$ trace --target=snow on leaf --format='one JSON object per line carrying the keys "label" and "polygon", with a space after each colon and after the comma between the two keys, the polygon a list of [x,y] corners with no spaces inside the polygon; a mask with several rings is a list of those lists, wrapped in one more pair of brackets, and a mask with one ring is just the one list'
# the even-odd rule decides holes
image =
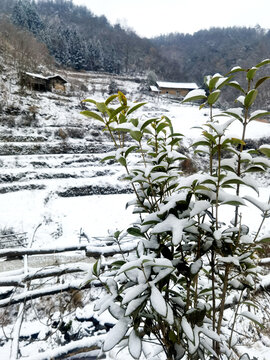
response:
{"label": "snow on leaf", "polygon": [[243,197],[245,199],[250,202],[258,208],[263,212],[269,211],[270,209],[270,204],[267,202],[262,202],[250,196],[247,195]]}
{"label": "snow on leaf", "polygon": [[231,108],[226,110],[225,113],[226,114],[230,115],[238,119],[239,120],[243,120],[243,109],[239,107],[235,108]]}
{"label": "snow on leaf", "polygon": [[200,201],[196,201],[193,208],[190,213],[190,217],[192,217],[196,215],[198,215],[209,208],[210,206],[211,208],[211,203],[209,201],[203,200],[198,200]]}
{"label": "snow on leaf", "polygon": [[129,318],[122,318],[122,319],[118,321],[114,327],[109,331],[103,345],[103,349],[105,352],[111,350],[116,345],[120,342],[125,335],[127,331],[129,326],[130,320]]}
{"label": "snow on leaf", "polygon": [[253,238],[251,236],[247,235],[242,235],[240,238],[240,243],[245,244],[252,244],[253,242]]}
{"label": "snow on leaf", "polygon": [[107,294],[109,295],[104,297],[102,303],[101,301],[100,307],[98,313],[99,314],[101,314],[110,307],[113,303],[115,298],[116,298],[117,294],[113,295]]}
{"label": "snow on leaf", "polygon": [[183,331],[186,335],[188,339],[192,342],[194,342],[194,336],[193,331],[191,326],[187,320],[185,316],[183,316],[181,322],[181,326]]}
{"label": "snow on leaf", "polygon": [[150,299],[153,309],[162,316],[165,317],[167,316],[167,306],[164,298],[158,289],[153,285],[151,287],[151,294]]}
{"label": "snow on leaf", "polygon": [[255,323],[260,326],[262,326],[261,321],[256,315],[248,311],[245,311],[239,314],[239,315],[243,316],[247,318]]}
{"label": "snow on leaf", "polygon": [[222,232],[219,230],[215,230],[213,234],[215,239],[218,240],[220,240],[222,236]]}
{"label": "snow on leaf", "polygon": [[207,350],[216,358],[218,358],[218,356],[214,350],[208,343],[205,339],[201,339],[200,342],[201,345]]}
{"label": "snow on leaf", "polygon": [[269,114],[270,113],[265,110],[257,110],[253,112],[250,115],[249,121],[256,119],[260,117],[261,117],[269,115]]}
{"label": "snow on leaf", "polygon": [[188,93],[185,97],[183,101],[183,102],[197,100],[202,99],[206,99],[206,95],[205,90],[201,89],[195,89],[197,90],[193,90]]}
{"label": "snow on leaf", "polygon": [[169,323],[167,324],[173,325],[174,323],[174,315],[171,307],[168,303],[167,305],[167,315],[165,320]]}
{"label": "snow on leaf", "polygon": [[220,88],[225,84],[228,79],[228,77],[220,77],[217,82],[216,84],[216,88]]}
{"label": "snow on leaf", "polygon": [[112,316],[116,319],[118,320],[124,316],[124,311],[119,305],[115,303],[111,303],[109,307],[109,311]]}
{"label": "snow on leaf", "polygon": [[211,128],[215,130],[214,131],[218,134],[217,135],[221,136],[224,135],[225,131],[234,120],[235,119],[229,119],[229,120],[222,124],[211,124]]}
{"label": "snow on leaf", "polygon": [[238,258],[232,256],[228,256],[226,257],[222,257],[218,259],[218,261],[223,263],[234,264],[236,266],[240,266],[240,264]]}
{"label": "snow on leaf", "polygon": [[235,100],[239,101],[242,105],[244,105],[245,97],[246,96],[241,95]]}
{"label": "snow on leaf", "polygon": [[125,271],[131,270],[135,268],[137,268],[141,266],[141,261],[140,259],[136,259],[138,260],[130,261],[127,262],[123,265],[122,265],[118,272],[118,274],[122,273],[123,272],[127,272]]}
{"label": "snow on leaf", "polygon": [[184,227],[187,225],[187,219],[178,219],[175,215],[171,214],[169,214],[169,216],[162,222],[154,226],[152,230],[153,233],[160,233],[169,231],[172,232],[172,241],[174,245],[178,245],[181,241]]}
{"label": "snow on leaf", "polygon": [[235,205],[246,205],[243,199],[240,197],[236,195],[229,194],[225,192],[220,191],[219,194],[219,200],[222,201],[222,204]]}
{"label": "snow on leaf", "polygon": [[201,259],[198,259],[198,260],[191,264],[190,269],[192,275],[196,275],[200,270],[202,267],[203,263]]}
{"label": "snow on leaf", "polygon": [[259,152],[260,151],[268,157],[270,157],[270,145],[266,144],[263,144],[265,145],[261,145],[259,148]]}
{"label": "snow on leaf", "polygon": [[128,288],[126,293],[123,298],[122,303],[123,304],[125,304],[134,299],[141,294],[147,289],[148,285],[146,284],[141,284],[133,286],[130,288]]}
{"label": "snow on leaf", "polygon": [[168,211],[176,206],[177,202],[185,201],[187,193],[185,192],[181,192],[183,193],[177,194],[167,199],[168,200],[166,204],[161,204],[160,209],[158,213],[158,214],[162,214]]}
{"label": "snow on leaf", "polygon": [[202,328],[201,329],[202,333],[204,334],[211,339],[217,342],[220,342],[221,340],[219,335],[215,332],[214,331],[209,329],[205,326]]}
{"label": "snow on leaf", "polygon": [[259,194],[259,192],[258,181],[257,181],[250,176],[249,175],[245,175],[242,179],[245,185],[251,188]]}
{"label": "snow on leaf", "polygon": [[142,343],[141,338],[137,336],[136,332],[133,330],[132,330],[129,336],[128,345],[129,351],[133,358],[138,359],[140,357],[142,349]]}
{"label": "snow on leaf", "polygon": [[131,300],[128,304],[128,305],[126,309],[125,316],[128,316],[132,314],[143,302],[147,297],[146,295],[144,296],[143,296],[139,298]]}

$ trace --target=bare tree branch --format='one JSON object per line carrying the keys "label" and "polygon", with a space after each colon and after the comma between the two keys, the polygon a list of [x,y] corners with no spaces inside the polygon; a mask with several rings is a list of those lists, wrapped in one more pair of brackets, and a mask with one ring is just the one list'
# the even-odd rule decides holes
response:
{"label": "bare tree branch", "polygon": [[76,341],[74,341],[64,346],[35,355],[26,359],[31,360],[45,360],[52,359],[56,360],[64,359],[71,356],[76,354],[89,352],[93,350],[100,349],[104,340],[106,335],[100,335],[86,338]]}
{"label": "bare tree branch", "polygon": [[0,308],[1,308],[16,304],[29,301],[34,299],[41,298],[45,296],[53,295],[73,290],[82,290],[90,288],[93,286],[102,286],[102,284],[98,281],[86,283],[82,283],[82,281],[74,281],[67,284],[59,285],[48,286],[42,289],[32,290],[27,291],[17,295],[13,295],[8,298],[0,300]]}
{"label": "bare tree branch", "polygon": [[58,277],[67,274],[81,272],[86,272],[89,268],[89,264],[80,264],[78,265],[62,265],[55,267],[34,270],[25,275],[13,276],[6,276],[5,273],[0,274],[0,286],[15,286],[24,287],[23,283],[38,279],[50,277]]}

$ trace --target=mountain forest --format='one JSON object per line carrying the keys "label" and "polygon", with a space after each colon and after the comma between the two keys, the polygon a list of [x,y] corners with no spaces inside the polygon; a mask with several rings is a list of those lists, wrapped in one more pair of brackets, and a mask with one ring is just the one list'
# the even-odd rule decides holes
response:
{"label": "mountain forest", "polygon": [[[52,62],[63,67],[72,68],[76,70],[99,71],[120,74],[144,74],[150,71],[155,73],[160,80],[179,81],[194,81],[201,85],[203,76],[215,72],[225,73],[230,68],[237,64],[244,67],[248,67],[266,57],[270,54],[270,32],[259,27],[253,28],[213,28],[196,32],[192,35],[188,34],[174,33],[149,39],[140,37],[131,29],[117,24],[112,26],[104,16],[95,16],[90,10],[83,6],[77,6],[70,0],[0,0],[1,15],[0,32],[2,53],[13,48],[15,52],[14,56],[21,65],[33,70],[42,63]],[[29,60],[25,54],[25,47],[30,51],[34,62],[29,64]]]}

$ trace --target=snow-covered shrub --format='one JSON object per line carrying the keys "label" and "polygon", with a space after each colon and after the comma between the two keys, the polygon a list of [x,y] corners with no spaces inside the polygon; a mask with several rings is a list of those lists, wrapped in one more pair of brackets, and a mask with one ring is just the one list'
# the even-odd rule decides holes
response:
{"label": "snow-covered shrub", "polygon": [[[126,177],[133,189],[136,198],[127,206],[134,206],[134,212],[138,214],[138,221],[125,231],[115,233],[115,240],[119,246],[123,258],[112,261],[110,272],[102,270],[100,260],[93,266],[89,281],[99,279],[109,293],[95,306],[99,314],[107,310],[118,320],[103,344],[103,351],[109,351],[117,345],[123,348],[128,347],[131,355],[138,360],[143,354],[150,360],[159,350],[168,359],[228,359],[239,358],[236,347],[239,333],[235,332],[237,321],[243,317],[258,323],[256,316],[252,313],[253,303],[250,295],[255,287],[259,271],[257,250],[270,238],[260,238],[260,231],[266,218],[270,216],[270,205],[267,198],[265,202],[257,201],[258,186],[249,173],[267,170],[270,161],[257,151],[245,149],[245,134],[248,123],[270,113],[263,110],[251,111],[260,86],[268,77],[256,78],[260,68],[270,63],[268,59],[250,69],[234,68],[225,76],[218,74],[204,78],[208,94],[203,89],[188,93],[184,101],[202,100],[202,107],[209,107],[209,119],[202,126],[202,137],[193,144],[195,152],[206,154],[209,160],[209,171],[184,177],[179,168],[179,162],[186,158],[179,150],[183,134],[174,133],[170,120],[166,116],[152,119],[137,119],[133,113],[145,104],[129,105],[125,96],[120,92],[111,96],[104,102],[85,100],[95,105],[98,111],[83,111],[82,114],[101,122],[115,144],[115,151],[107,156],[104,160],[114,159],[126,169]],[[217,101],[224,86],[238,89],[237,107],[228,109],[218,116],[213,116],[213,106]],[[249,202],[261,211],[261,222],[257,233],[251,233],[240,209]],[[126,255],[120,243],[127,234],[138,241],[136,252]],[[235,120],[242,124],[242,132],[237,139],[226,136],[226,131]],[[240,71],[246,74],[246,85],[240,85],[234,78],[234,74]],[[240,189],[244,186],[252,188],[256,196],[241,197]],[[260,151],[270,158],[270,145],[261,145]],[[231,222],[224,217],[223,209],[230,207]],[[126,132],[133,139],[134,145],[126,146]],[[146,353],[146,347],[149,342],[153,345],[152,354]],[[226,308],[233,310],[230,316],[226,316]],[[132,161],[134,152],[138,160],[136,164]],[[118,100],[119,106],[111,106]]]}

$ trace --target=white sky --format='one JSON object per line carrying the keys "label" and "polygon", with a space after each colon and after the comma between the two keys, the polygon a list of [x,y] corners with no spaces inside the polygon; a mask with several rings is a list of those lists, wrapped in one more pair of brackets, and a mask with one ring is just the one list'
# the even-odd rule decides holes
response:
{"label": "white sky", "polygon": [[238,26],[255,27],[257,24],[266,29],[270,29],[270,0],[169,0],[72,0],[75,4],[87,6],[95,15],[105,15],[108,20],[111,24],[119,23],[127,26],[133,30],[141,37],[151,37],[172,32],[187,33],[192,33],[202,29],[208,29],[211,27],[221,27]]}

